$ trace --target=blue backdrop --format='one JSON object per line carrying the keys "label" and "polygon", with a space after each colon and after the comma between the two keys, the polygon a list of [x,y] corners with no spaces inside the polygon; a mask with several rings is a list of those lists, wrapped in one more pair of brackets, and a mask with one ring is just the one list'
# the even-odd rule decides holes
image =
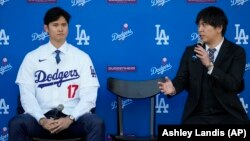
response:
{"label": "blue backdrop", "polygon": [[[65,9],[71,13],[72,17],[70,24],[70,32],[68,38],[68,42],[76,46],[90,55],[93,61],[101,85],[98,95],[96,112],[105,120],[107,140],[109,134],[116,132],[116,109],[115,96],[107,90],[106,84],[107,78],[111,76],[120,78],[137,80],[148,79],[164,76],[174,77],[179,66],[180,58],[186,46],[196,43],[198,38],[197,29],[195,22],[196,15],[202,8],[212,5],[220,7],[224,10],[228,17],[229,21],[226,37],[230,40],[242,46],[247,51],[247,61],[245,72],[246,87],[239,97],[245,109],[249,113],[248,106],[250,102],[250,83],[249,77],[250,59],[249,43],[250,25],[250,13],[249,15],[250,3],[248,0],[162,0],[0,0],[0,101],[0,140],[4,141],[8,141],[8,129],[7,125],[10,118],[16,114],[17,98],[19,91],[15,81],[18,69],[26,53],[36,48],[42,44],[48,42],[48,36],[43,29],[43,17],[45,12],[50,8],[54,6],[59,6]],[[162,93],[157,96],[157,104],[156,108],[157,124],[179,124],[181,117],[186,96],[186,92],[183,93],[170,100],[166,98]],[[139,118],[139,115],[147,114],[149,109],[145,108],[146,101],[140,101],[136,104],[134,100],[128,99],[124,99],[123,105],[125,111],[133,112],[135,114],[125,117],[127,123],[125,133],[129,133],[141,135],[146,134],[149,128],[146,123],[148,119],[144,118]],[[139,113],[137,108],[144,108]],[[130,119],[135,117],[135,120]]]}

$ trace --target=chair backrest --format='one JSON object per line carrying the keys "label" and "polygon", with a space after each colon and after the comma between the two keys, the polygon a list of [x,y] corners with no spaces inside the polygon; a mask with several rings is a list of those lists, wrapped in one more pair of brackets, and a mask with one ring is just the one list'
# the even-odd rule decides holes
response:
{"label": "chair backrest", "polygon": [[156,95],[160,92],[158,84],[159,80],[160,81],[162,82],[166,80],[163,77],[154,79],[146,80],[127,80],[110,77],[107,81],[107,87],[109,91],[116,95],[117,95],[117,111],[118,121],[117,125],[118,127],[118,132],[119,136],[124,134],[123,129],[123,124],[122,105],[122,98],[141,99],[149,98],[151,99],[150,103],[150,135],[153,136],[155,135],[154,131],[155,127],[155,95]]}
{"label": "chair backrest", "polygon": [[162,81],[162,82],[166,80],[162,77],[156,79],[144,80],[124,80],[116,78],[111,77],[109,78],[108,79],[108,90],[117,95],[126,98],[146,98],[151,97],[159,93],[159,87],[157,83],[157,82]]}

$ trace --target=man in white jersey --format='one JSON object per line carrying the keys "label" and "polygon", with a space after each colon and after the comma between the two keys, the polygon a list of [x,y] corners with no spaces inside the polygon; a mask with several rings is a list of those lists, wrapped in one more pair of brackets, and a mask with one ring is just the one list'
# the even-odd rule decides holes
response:
{"label": "man in white jersey", "polygon": [[25,112],[12,118],[9,122],[9,141],[31,141],[30,137],[46,138],[57,139],[64,138],[81,137],[85,140],[90,141],[103,141],[105,129],[103,120],[95,114],[90,112],[96,105],[97,92],[99,87],[99,82],[89,55],[68,43],[67,43],[66,38],[68,34],[68,26],[71,15],[60,7],[55,7],[48,10],[44,17],[44,29],[50,36],[50,41],[46,44],[42,45],[36,49],[28,53],[25,57],[19,69],[16,81],[19,87],[21,104]]}

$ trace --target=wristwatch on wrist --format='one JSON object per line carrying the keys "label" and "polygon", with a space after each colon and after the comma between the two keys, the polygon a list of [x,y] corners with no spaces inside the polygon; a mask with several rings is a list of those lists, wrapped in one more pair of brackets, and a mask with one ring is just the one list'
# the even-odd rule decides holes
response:
{"label": "wristwatch on wrist", "polygon": [[68,116],[74,123],[75,119],[75,118],[71,115]]}

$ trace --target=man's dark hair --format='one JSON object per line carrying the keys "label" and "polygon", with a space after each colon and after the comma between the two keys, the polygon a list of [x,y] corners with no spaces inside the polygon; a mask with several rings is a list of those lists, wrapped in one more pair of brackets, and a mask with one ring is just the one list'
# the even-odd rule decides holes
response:
{"label": "man's dark hair", "polygon": [[201,10],[198,14],[196,18],[196,24],[198,25],[200,20],[202,20],[206,23],[216,28],[217,27],[222,27],[222,29],[223,27],[222,32],[223,37],[225,34],[228,22],[228,20],[225,14],[222,9],[219,8],[214,6],[210,6],[210,7],[205,8]]}
{"label": "man's dark hair", "polygon": [[51,22],[58,20],[59,18],[59,17],[63,16],[66,20],[68,24],[71,17],[69,13],[63,9],[59,7],[54,7],[50,9],[46,12],[46,13],[44,17],[44,24],[47,25]]}

